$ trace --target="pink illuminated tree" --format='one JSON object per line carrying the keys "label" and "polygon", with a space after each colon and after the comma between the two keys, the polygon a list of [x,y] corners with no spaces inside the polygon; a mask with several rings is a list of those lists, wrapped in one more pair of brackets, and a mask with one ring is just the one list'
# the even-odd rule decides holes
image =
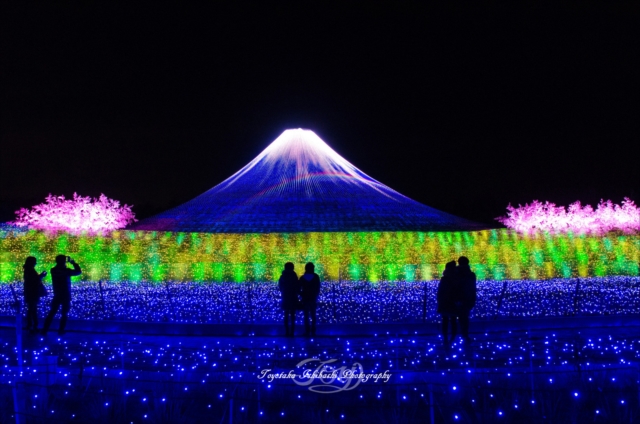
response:
{"label": "pink illuminated tree", "polygon": [[34,206],[30,209],[23,208],[16,211],[17,219],[12,224],[22,227],[48,231],[62,231],[77,234],[85,232],[91,234],[103,234],[115,230],[123,228],[136,220],[130,206],[126,205],[121,206],[119,201],[107,198],[103,193],[98,199],[80,196],[75,192],[72,199],[67,199],[63,196],[48,195],[44,203]]}
{"label": "pink illuminated tree", "polygon": [[596,234],[600,235],[612,231],[621,231],[625,233],[633,233],[640,232],[640,210],[631,199],[625,198],[620,206],[609,201],[600,201],[595,210],[589,205],[582,206],[579,201],[572,204],[567,209],[549,202],[542,203],[536,200],[530,204],[520,205],[516,208],[510,205],[507,206],[507,216],[495,218],[507,227],[523,233],[530,233],[538,231],[557,233],[567,232]]}

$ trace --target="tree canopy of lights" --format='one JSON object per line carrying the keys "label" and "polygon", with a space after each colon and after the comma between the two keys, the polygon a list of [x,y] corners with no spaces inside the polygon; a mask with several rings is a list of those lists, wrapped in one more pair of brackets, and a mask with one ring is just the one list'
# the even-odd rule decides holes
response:
{"label": "tree canopy of lights", "polygon": [[114,231],[107,235],[78,235],[37,231],[0,231],[0,282],[22,281],[22,265],[26,256],[35,256],[44,269],[53,265],[56,254],[69,254],[82,265],[83,273],[78,279],[89,281],[144,281],[160,283],[167,281],[185,282],[212,281],[216,282],[277,281],[285,262],[292,261],[300,273],[307,261],[315,262],[317,271],[325,281],[417,281],[438,279],[446,263],[463,255],[469,257],[472,268],[480,279],[510,280],[563,278],[620,275],[639,276],[640,250],[640,234],[608,233],[604,235],[551,233],[522,234],[516,231],[503,229],[471,232],[355,232],[240,234],[127,231]]}
{"label": "tree canopy of lights", "polygon": [[556,233],[564,233],[571,232],[579,234],[585,233],[602,235],[612,231],[621,231],[628,234],[640,232],[640,210],[631,199],[625,198],[621,205],[614,204],[609,200],[600,202],[595,209],[588,205],[582,206],[579,201],[572,204],[566,209],[562,206],[557,206],[553,203],[534,200],[531,204],[520,205],[516,208],[511,205],[507,206],[508,213],[506,217],[495,218],[508,228],[524,233],[532,233],[538,231]]}
{"label": "tree canopy of lights", "polygon": [[121,206],[119,201],[108,198],[102,193],[98,199],[80,196],[75,192],[72,199],[65,199],[65,195],[57,196],[49,194],[44,203],[34,206],[30,209],[23,208],[15,212],[17,216],[16,221],[11,223],[19,227],[25,227],[29,229],[40,230],[51,232],[62,231],[74,234],[86,233],[91,234],[105,233],[123,228],[129,224],[136,221],[135,215],[127,204]]}

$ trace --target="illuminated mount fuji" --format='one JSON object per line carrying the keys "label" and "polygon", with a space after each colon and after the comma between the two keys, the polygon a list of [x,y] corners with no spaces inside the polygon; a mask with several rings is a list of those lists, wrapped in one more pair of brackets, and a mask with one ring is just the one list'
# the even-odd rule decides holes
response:
{"label": "illuminated mount fuji", "polygon": [[216,233],[343,232],[400,231],[470,231],[486,229],[483,225],[425,206],[401,194],[368,176],[339,155],[311,130],[287,130],[246,166],[226,180],[203,194],[177,207],[136,223],[129,228],[133,230]]}

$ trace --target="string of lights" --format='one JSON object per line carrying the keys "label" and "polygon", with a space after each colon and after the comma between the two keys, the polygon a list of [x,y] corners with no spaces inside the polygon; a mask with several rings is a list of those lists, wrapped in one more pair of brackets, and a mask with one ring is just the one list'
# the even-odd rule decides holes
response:
{"label": "string of lights", "polygon": [[[79,282],[72,287],[73,305],[69,316],[75,319],[191,323],[281,323],[280,294],[276,285],[270,282],[254,283],[170,283],[162,285],[141,282]],[[473,312],[474,318],[519,318],[584,315],[626,315],[640,313],[640,277],[624,277],[618,276],[568,280],[562,279],[531,281],[478,281],[478,300]],[[319,298],[318,319],[320,323],[352,323],[363,324],[393,322],[438,322],[441,318],[436,312],[436,299],[437,281],[421,282],[381,282],[375,283],[346,282],[322,284]],[[7,284],[0,287],[0,315],[11,315],[15,314],[14,297],[22,298],[22,286],[14,286],[14,293]],[[40,308],[41,315],[47,311],[45,306]]]}
{"label": "string of lights", "polygon": [[22,281],[22,266],[27,256],[36,256],[40,268],[52,268],[56,254],[69,254],[82,266],[83,274],[74,281],[153,282],[214,282],[277,281],[285,262],[292,261],[300,271],[306,262],[314,262],[318,273],[327,281],[425,281],[439,278],[446,263],[464,254],[470,259],[473,270],[480,280],[532,280],[617,275],[640,276],[640,235],[609,233],[604,236],[538,233],[529,235],[509,230],[492,230],[473,232],[357,232],[240,234],[113,231],[109,236],[95,235],[48,234],[40,231],[15,232],[0,230],[0,283]]}
{"label": "string of lights", "polygon": [[[640,358],[638,339],[618,335],[623,329],[605,332],[583,328],[580,332],[575,329],[516,330],[497,334],[475,334],[472,349],[457,343],[445,350],[434,336],[336,337],[312,340],[288,340],[259,337],[243,338],[160,338],[148,336],[121,338],[103,335],[65,339],[38,339],[25,349],[23,368],[18,368],[15,344],[7,342],[0,343],[0,393],[9,400],[13,389],[22,390],[24,402],[20,414],[37,419],[84,422],[90,419],[143,422],[172,421],[219,418],[230,411],[240,420],[285,420],[306,407],[320,405],[321,420],[355,419],[353,407],[358,405],[375,415],[389,417],[401,411],[422,415],[432,406],[438,406],[438,417],[450,421],[466,421],[480,415],[492,421],[502,418],[524,422],[538,422],[544,417],[622,422],[630,421],[638,407],[637,386],[637,362]],[[258,378],[264,368],[283,373],[308,357],[336,359],[338,364],[360,363],[365,371],[390,371],[391,378],[386,382],[364,382],[353,390],[341,392],[339,396],[329,396],[309,391],[286,379],[267,380]],[[11,407],[0,410],[0,419],[9,422]],[[560,398],[572,407],[553,408]]]}

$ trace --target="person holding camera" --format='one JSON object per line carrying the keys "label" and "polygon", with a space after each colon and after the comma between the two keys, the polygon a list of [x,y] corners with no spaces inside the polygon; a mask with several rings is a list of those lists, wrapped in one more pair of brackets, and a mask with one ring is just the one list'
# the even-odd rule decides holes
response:
{"label": "person holding camera", "polygon": [[[53,290],[53,297],[49,313],[46,318],[42,332],[45,336],[59,308],[62,307],[60,323],[58,334],[61,335],[65,333],[65,328],[70,308],[71,298],[71,277],[76,276],[81,274],[81,268],[73,259],[68,256],[63,255],[59,255],[55,257],[56,262],[56,266],[51,269],[51,274]],[[66,264],[68,261],[73,267],[73,269],[67,268]]]}
{"label": "person holding camera", "polygon": [[40,297],[46,296],[46,290],[43,285],[42,280],[47,274],[46,270],[39,273],[35,270],[37,259],[32,256],[27,257],[23,266],[24,273],[23,274],[25,303],[27,307],[27,320],[26,329],[30,331],[33,335],[37,332],[38,320],[38,315],[37,310]]}

